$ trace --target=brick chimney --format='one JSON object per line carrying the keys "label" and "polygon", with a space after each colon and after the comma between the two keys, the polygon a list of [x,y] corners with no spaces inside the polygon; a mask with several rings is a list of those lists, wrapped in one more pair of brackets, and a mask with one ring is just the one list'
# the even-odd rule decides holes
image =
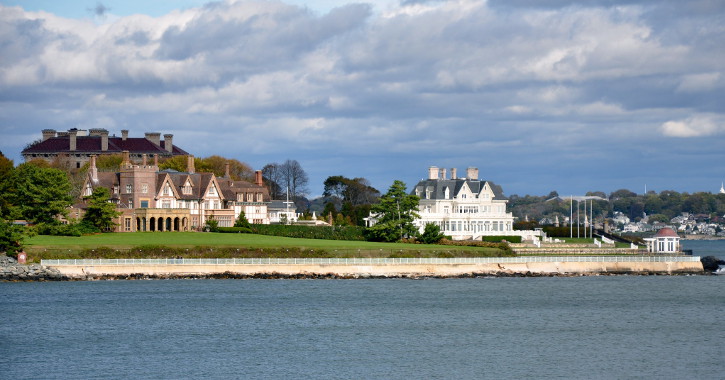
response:
{"label": "brick chimney", "polygon": [[447,172],[445,168],[442,168],[441,171],[441,178],[439,179],[446,180],[447,178]]}
{"label": "brick chimney", "polygon": [[167,152],[172,153],[173,151],[173,134],[164,134],[164,146]]}
{"label": "brick chimney", "polygon": [[225,164],[225,178],[231,178],[230,175],[230,164],[231,163],[227,162]]}
{"label": "brick chimney", "polygon": [[126,141],[128,139],[128,135],[129,131],[124,129],[125,130],[121,130],[122,136],[122,141]]}
{"label": "brick chimney", "polygon": [[145,138],[153,143],[157,146],[160,146],[160,141],[161,143],[160,136],[162,134],[158,133],[152,132],[149,132],[145,133]]}
{"label": "brick chimney", "polygon": [[142,166],[145,167],[146,167],[148,162],[147,158],[147,154],[145,153],[143,154],[142,155]]}
{"label": "brick chimney", "polygon": [[123,152],[122,150],[122,161],[121,166],[122,168],[127,167],[131,165],[130,159],[130,155],[128,150],[124,150]]}
{"label": "brick chimney", "polygon": [[189,173],[193,173],[195,172],[194,161],[194,157],[193,155],[189,155],[188,157],[187,155],[187,172]]}
{"label": "brick chimney", "polygon": [[259,186],[263,186],[263,180],[262,171],[260,170],[256,170],[255,173],[255,184]]}
{"label": "brick chimney", "polygon": [[429,175],[428,179],[432,179],[431,180],[435,179],[439,179],[439,168],[435,167],[437,166],[432,166],[430,167],[429,168]]}
{"label": "brick chimney", "polygon": [[76,151],[77,149],[77,130],[73,129],[68,131],[69,133],[69,150],[72,151]]}
{"label": "brick chimney", "polygon": [[478,178],[478,168],[472,167],[468,167],[467,170],[467,178],[473,180],[477,180]]}
{"label": "brick chimney", "polygon": [[451,168],[451,179],[455,180],[456,178],[457,180],[457,169],[455,168]]}
{"label": "brick chimney", "polygon": [[49,138],[53,138],[56,137],[56,130],[52,129],[46,129],[42,130],[42,141],[45,141],[49,139]]}

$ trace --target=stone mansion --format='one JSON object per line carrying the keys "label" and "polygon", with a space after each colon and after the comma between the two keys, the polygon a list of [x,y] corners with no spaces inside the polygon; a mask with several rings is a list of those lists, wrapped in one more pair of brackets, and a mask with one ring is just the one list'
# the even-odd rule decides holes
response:
{"label": "stone mansion", "polygon": [[225,176],[219,178],[212,173],[196,173],[194,167],[194,156],[188,156],[186,173],[172,170],[158,170],[158,155],[154,155],[151,163],[147,154],[142,154],[140,163],[132,162],[128,151],[122,151],[123,160],[117,172],[99,172],[96,165],[96,156],[91,154],[88,173],[83,185],[82,196],[90,196],[95,188],[104,187],[109,190],[111,201],[117,205],[117,210],[122,213],[118,218],[116,232],[151,231],[185,231],[200,230],[208,219],[215,219],[220,227],[231,227],[242,210],[250,223],[270,224],[267,207],[271,200],[267,189],[263,184],[261,171],[256,171],[254,183],[231,180],[228,163]]}

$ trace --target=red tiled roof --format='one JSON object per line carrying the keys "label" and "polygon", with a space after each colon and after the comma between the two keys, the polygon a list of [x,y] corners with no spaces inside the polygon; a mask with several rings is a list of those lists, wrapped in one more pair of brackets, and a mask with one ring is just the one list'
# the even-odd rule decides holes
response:
{"label": "red tiled roof", "polygon": [[679,237],[676,232],[672,229],[668,227],[667,227],[660,229],[655,235],[655,237]]}

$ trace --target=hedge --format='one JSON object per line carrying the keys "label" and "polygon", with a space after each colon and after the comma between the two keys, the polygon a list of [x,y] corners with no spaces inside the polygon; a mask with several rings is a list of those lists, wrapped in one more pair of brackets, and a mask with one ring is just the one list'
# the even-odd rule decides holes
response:
{"label": "hedge", "polygon": [[504,240],[510,243],[521,243],[523,237],[519,236],[484,236],[483,235],[482,240],[488,242],[500,242]]}
{"label": "hedge", "polygon": [[253,233],[264,235],[297,238],[333,240],[365,241],[363,234],[365,227],[353,226],[314,226],[288,225],[256,224],[251,226]]}

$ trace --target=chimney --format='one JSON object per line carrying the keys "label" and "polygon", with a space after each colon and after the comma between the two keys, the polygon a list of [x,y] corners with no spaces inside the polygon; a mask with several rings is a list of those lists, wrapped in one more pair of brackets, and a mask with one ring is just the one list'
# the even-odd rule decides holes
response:
{"label": "chimney", "polygon": [[442,168],[441,171],[441,179],[446,180],[447,178],[447,172],[445,168]]}
{"label": "chimney", "polygon": [[145,134],[145,138],[153,143],[157,146],[160,146],[160,133],[148,132],[146,133]]}
{"label": "chimney", "polygon": [[46,129],[42,130],[42,141],[45,141],[49,139],[49,138],[53,138],[56,137],[56,130],[52,129]]}
{"label": "chimney", "polygon": [[187,172],[189,173],[193,173],[195,172],[194,163],[194,157],[193,155],[189,155],[188,157],[187,155]]}
{"label": "chimney", "polygon": [[74,130],[69,130],[69,150],[72,151],[76,151],[77,147],[77,130],[73,129]]}
{"label": "chimney", "polygon": [[125,130],[121,130],[122,136],[122,141],[126,141],[128,139],[128,135],[129,131],[124,129]]}
{"label": "chimney", "polygon": [[106,151],[108,150],[108,138],[109,132],[105,129],[100,132],[101,138],[101,150],[105,152]]}
{"label": "chimney", "polygon": [[230,164],[231,163],[227,162],[225,164],[225,177],[227,178],[231,178],[230,175]]}
{"label": "chimney", "polygon": [[473,167],[469,167],[468,169],[467,167],[467,178],[473,180],[477,180],[478,178],[478,168]]}
{"label": "chimney", "polygon": [[158,168],[158,154],[155,154],[154,157],[154,166]]}
{"label": "chimney", "polygon": [[142,166],[145,167],[147,166],[147,154],[145,153],[143,154],[142,155]]}
{"label": "chimney", "polygon": [[455,168],[451,168],[451,179],[455,180],[456,178],[457,180],[457,169]]}
{"label": "chimney", "polygon": [[129,152],[128,150],[124,150],[123,152],[122,150],[122,161],[121,166],[122,168],[127,167],[128,167],[131,165]]}
{"label": "chimney", "polygon": [[99,182],[98,181],[98,173],[96,163],[96,155],[91,155],[90,158],[89,171],[91,176],[91,180],[95,183]]}
{"label": "chimney", "polygon": [[255,173],[255,184],[259,186],[263,186],[263,180],[262,171],[260,170],[256,170]]}
{"label": "chimney", "polygon": [[436,166],[433,166],[429,167],[429,179],[433,180],[434,179],[439,179],[439,170]]}
{"label": "chimney", "polygon": [[173,134],[164,134],[164,146],[167,152],[172,153],[173,151]]}

